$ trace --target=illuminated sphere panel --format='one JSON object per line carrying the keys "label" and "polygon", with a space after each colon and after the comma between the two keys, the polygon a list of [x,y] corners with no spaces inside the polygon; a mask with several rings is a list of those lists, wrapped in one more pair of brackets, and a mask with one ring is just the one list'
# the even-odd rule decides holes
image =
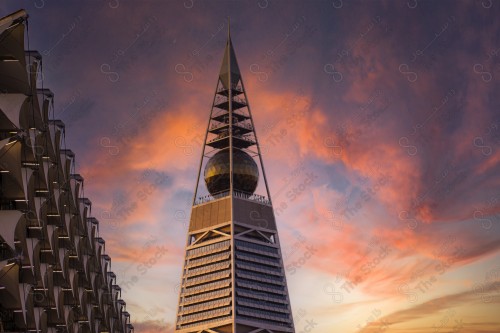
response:
{"label": "illuminated sphere panel", "polygon": [[[257,186],[259,177],[259,171],[257,165],[252,157],[248,154],[238,149],[233,149],[233,186],[235,190],[251,194],[253,194]],[[230,170],[229,149],[220,151],[210,158],[205,167],[204,173],[204,177],[207,188],[211,195],[230,190]]]}

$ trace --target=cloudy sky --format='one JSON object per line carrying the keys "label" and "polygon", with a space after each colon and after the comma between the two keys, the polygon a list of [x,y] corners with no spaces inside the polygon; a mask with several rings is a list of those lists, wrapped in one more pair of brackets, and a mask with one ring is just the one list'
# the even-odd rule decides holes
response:
{"label": "cloudy sky", "polygon": [[93,201],[92,214],[100,220],[100,230],[137,332],[171,332],[174,321],[187,227],[204,132],[209,113],[226,38],[227,16],[231,16],[231,35],[264,154],[264,160],[278,223],[296,329],[318,333],[343,332],[499,332],[500,288],[500,3],[491,0],[359,2],[348,0],[297,2],[270,0],[204,2],[200,0],[152,1],[97,0],[81,2],[46,0],[0,2],[1,17],[22,7],[29,12],[29,47],[43,54],[43,85],[55,93],[55,117],[66,122],[66,146],[76,152],[76,171],[85,177],[85,195]]}

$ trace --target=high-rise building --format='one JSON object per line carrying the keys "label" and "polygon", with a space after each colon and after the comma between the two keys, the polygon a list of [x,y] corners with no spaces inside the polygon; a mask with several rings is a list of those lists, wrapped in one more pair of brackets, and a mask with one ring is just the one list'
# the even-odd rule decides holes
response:
{"label": "high-rise building", "polygon": [[[177,313],[176,332],[224,333],[294,332],[294,327],[276,224],[271,199],[250,107],[228,28],[228,37],[216,87],[202,151],[188,232]],[[205,185],[199,183],[202,170]]]}
{"label": "high-rise building", "polygon": [[104,239],[99,236],[99,221],[91,215],[91,201],[85,197],[83,190],[84,178],[75,172],[75,154],[65,146],[65,123],[54,119],[54,95],[50,90],[38,87],[42,82],[42,57],[37,51],[25,50],[24,45],[28,17],[24,9],[0,19],[0,332],[83,333],[130,333],[133,329],[125,303],[121,298],[121,289],[116,283],[116,276],[111,270],[111,259],[106,253]]}

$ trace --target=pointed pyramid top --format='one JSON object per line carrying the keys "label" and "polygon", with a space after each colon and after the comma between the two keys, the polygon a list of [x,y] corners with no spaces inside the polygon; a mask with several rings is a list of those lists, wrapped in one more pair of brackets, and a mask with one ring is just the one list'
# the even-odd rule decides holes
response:
{"label": "pointed pyramid top", "polygon": [[241,76],[236,57],[233,47],[230,34],[230,20],[228,16],[228,35],[225,49],[222,63],[220,71],[219,76],[225,89],[229,88],[230,81],[232,85],[237,83]]}

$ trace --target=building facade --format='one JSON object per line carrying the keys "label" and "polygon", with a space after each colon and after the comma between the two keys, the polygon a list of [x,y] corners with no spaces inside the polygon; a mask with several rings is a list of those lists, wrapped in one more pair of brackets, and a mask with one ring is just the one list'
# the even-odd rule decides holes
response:
{"label": "building facade", "polygon": [[[266,332],[295,332],[274,213],[256,133],[246,93],[228,29],[228,37],[221,66],[204,141],[189,226],[176,320],[176,332],[183,333],[193,332],[204,333],[225,332],[251,333]],[[199,181],[203,170],[204,185]]]}
{"label": "building facade", "polygon": [[64,146],[65,125],[62,121],[53,119],[53,94],[49,89],[40,89],[42,58],[38,52],[25,49],[25,37],[28,17],[24,9],[0,19],[0,332],[39,332],[84,333],[115,332],[130,333],[133,329],[125,303],[121,298],[121,289],[116,283],[116,276],[111,270],[111,259],[106,253],[104,239],[99,236],[99,221],[91,215],[91,202],[83,193],[84,178],[75,172],[75,154]]}

